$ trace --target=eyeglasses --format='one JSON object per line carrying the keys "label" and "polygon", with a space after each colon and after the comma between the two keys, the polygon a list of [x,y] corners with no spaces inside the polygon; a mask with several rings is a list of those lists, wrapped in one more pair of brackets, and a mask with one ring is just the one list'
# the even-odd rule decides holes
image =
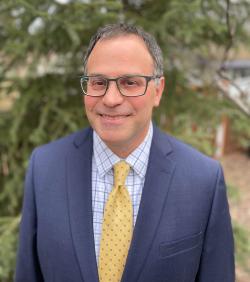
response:
{"label": "eyeglasses", "polygon": [[92,76],[82,76],[80,79],[81,87],[84,95],[96,97],[104,96],[108,90],[110,81],[115,81],[117,87],[121,95],[128,97],[134,97],[141,96],[145,94],[147,90],[148,84],[151,80],[154,80],[161,77],[159,76],[151,76],[135,75],[131,75],[123,76],[115,78],[107,78],[102,76],[96,75],[97,76]]}

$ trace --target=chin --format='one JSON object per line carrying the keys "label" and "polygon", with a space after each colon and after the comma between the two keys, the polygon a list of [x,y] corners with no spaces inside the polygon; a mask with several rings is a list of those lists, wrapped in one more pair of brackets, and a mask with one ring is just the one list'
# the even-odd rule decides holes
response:
{"label": "chin", "polygon": [[109,132],[103,133],[98,134],[103,141],[108,144],[118,145],[124,143],[124,137],[123,139],[121,135],[120,137],[118,133],[117,135],[117,131],[113,132]]}

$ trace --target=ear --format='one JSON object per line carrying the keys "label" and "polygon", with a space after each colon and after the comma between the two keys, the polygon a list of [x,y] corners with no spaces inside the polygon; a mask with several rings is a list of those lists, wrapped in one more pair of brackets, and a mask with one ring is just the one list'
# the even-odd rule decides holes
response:
{"label": "ear", "polygon": [[162,75],[162,77],[160,77],[158,82],[155,87],[155,92],[154,103],[154,107],[158,107],[159,106],[163,91],[164,91],[165,83],[165,79]]}

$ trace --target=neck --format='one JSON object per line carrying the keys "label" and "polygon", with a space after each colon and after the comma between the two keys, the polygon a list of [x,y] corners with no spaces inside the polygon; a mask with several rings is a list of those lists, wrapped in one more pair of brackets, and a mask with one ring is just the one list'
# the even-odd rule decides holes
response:
{"label": "neck", "polygon": [[123,159],[127,158],[140,144],[139,145],[134,147],[133,145],[133,147],[127,146],[117,145],[119,146],[112,145],[105,143],[107,146],[114,154]]}
{"label": "neck", "polygon": [[143,133],[140,137],[141,138],[135,138],[128,143],[129,142],[120,142],[119,144],[110,142],[106,142],[103,140],[107,146],[114,154],[123,159],[127,158],[131,153],[139,147],[146,137],[148,133],[149,129],[149,124],[146,131],[145,129],[144,135]]}

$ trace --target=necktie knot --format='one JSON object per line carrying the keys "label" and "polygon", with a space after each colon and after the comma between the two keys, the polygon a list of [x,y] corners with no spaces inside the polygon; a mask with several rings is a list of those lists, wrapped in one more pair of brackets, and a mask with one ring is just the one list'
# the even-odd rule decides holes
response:
{"label": "necktie knot", "polygon": [[124,161],[120,161],[114,165],[114,187],[122,185],[123,186],[125,185],[125,181],[130,169],[130,168],[129,164]]}

